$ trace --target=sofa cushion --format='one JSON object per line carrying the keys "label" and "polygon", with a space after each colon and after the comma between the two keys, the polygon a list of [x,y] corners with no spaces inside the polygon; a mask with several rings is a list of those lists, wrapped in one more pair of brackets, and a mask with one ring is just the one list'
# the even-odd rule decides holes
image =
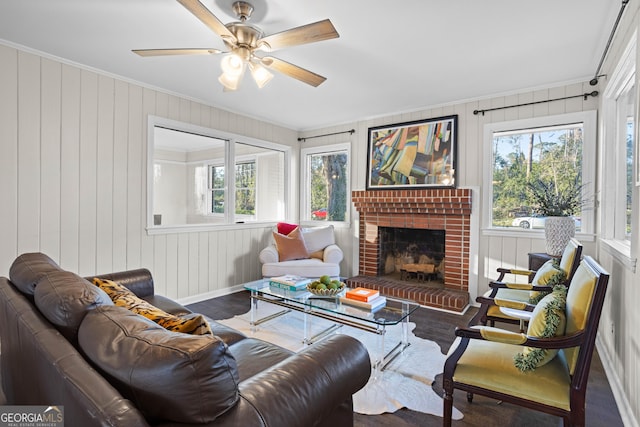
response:
{"label": "sofa cushion", "polygon": [[25,253],[16,258],[10,267],[9,276],[14,285],[23,293],[27,295],[33,295],[35,287],[38,282],[46,273],[61,270],[57,263],[45,254],[39,253]]}
{"label": "sofa cushion", "polygon": [[325,262],[315,258],[309,258],[311,259],[295,260],[273,263],[267,263],[262,265],[262,275],[265,277],[279,276],[287,274],[291,274],[306,277],[319,277],[323,275],[336,276],[340,276],[340,265],[335,263]]}
{"label": "sofa cushion", "polygon": [[310,257],[321,259],[323,258],[323,250],[330,245],[335,244],[334,231],[333,225],[318,227],[303,229],[304,242]]}
{"label": "sofa cushion", "polygon": [[166,329],[175,332],[179,332],[197,335],[208,334],[213,334],[206,319],[200,314],[193,313],[177,316],[166,312],[158,308],[146,301],[138,297],[132,292],[125,287],[111,280],[101,279],[97,277],[93,279],[94,284],[104,291],[111,299],[115,305],[123,307],[133,312],[141,315],[155,322]]}
{"label": "sofa cushion", "polygon": [[147,417],[185,423],[210,423],[238,402],[238,372],[235,360],[224,343],[213,335],[192,335],[171,333],[157,324],[122,307],[114,306],[100,306],[88,313],[79,328],[78,341],[82,350],[95,365],[112,379],[113,384],[142,411]]}
{"label": "sofa cushion", "polygon": [[35,286],[34,301],[40,311],[66,338],[75,343],[79,326],[87,312],[101,305],[113,305],[112,301],[106,293],[74,273],[62,270],[49,272],[41,278]]}
{"label": "sofa cushion", "polygon": [[[567,290],[566,286],[560,285],[554,288],[553,292],[543,298],[536,306],[529,321],[527,332],[527,336],[545,338],[563,335],[565,333],[566,319],[565,311]],[[528,371],[533,370],[547,363],[555,357],[559,350],[543,349],[532,347],[525,347],[523,351],[514,357],[514,363],[516,367],[522,371]]]}
{"label": "sofa cushion", "polygon": [[273,235],[280,262],[281,261],[285,261],[308,258],[308,253],[302,233],[299,226],[287,235],[284,235],[273,231]]}

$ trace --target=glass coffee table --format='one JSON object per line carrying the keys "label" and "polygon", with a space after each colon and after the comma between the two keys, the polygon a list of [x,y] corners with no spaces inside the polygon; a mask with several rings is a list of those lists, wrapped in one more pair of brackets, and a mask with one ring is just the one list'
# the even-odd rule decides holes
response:
{"label": "glass coffee table", "polygon": [[[339,297],[344,295],[347,289],[333,297],[319,297],[305,290],[301,291],[291,291],[273,287],[269,287],[269,279],[262,279],[244,284],[244,288],[251,292],[251,300],[250,323],[253,331],[261,324],[292,311],[303,312],[304,319],[303,343],[309,345],[327,336],[341,327],[346,325],[376,334],[378,336],[373,368],[376,373],[383,371],[389,363],[410,345],[408,325],[409,317],[420,305],[416,302],[394,298],[386,297],[386,305],[374,311],[342,303]],[[385,335],[387,326],[401,324],[401,341],[385,354]],[[260,301],[284,307],[282,311],[257,319],[257,306]],[[333,323],[330,327],[312,336],[310,316],[327,319]]]}

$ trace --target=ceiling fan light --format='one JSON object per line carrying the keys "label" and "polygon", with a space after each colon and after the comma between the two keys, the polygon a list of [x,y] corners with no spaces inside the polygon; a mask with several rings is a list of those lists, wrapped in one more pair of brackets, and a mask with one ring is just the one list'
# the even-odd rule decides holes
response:
{"label": "ceiling fan light", "polygon": [[249,67],[253,78],[255,82],[260,89],[264,87],[268,83],[269,83],[274,76],[264,67],[258,64],[253,63],[249,63]]}
{"label": "ceiling fan light", "polygon": [[241,78],[241,74],[235,75],[224,72],[219,76],[218,80],[223,86],[225,91],[234,91],[238,88]]}
{"label": "ceiling fan light", "polygon": [[221,67],[224,73],[230,75],[241,75],[244,70],[245,63],[242,58],[237,55],[233,54],[229,54],[224,57],[221,61]]}

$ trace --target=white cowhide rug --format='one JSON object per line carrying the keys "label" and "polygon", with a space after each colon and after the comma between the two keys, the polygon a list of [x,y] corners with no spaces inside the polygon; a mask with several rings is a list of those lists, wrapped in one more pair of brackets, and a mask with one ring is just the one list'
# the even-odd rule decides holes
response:
{"label": "white cowhide rug", "polygon": [[[371,378],[367,385],[353,396],[354,411],[361,414],[375,415],[387,412],[391,413],[403,407],[417,411],[442,417],[443,402],[441,397],[433,391],[431,386],[436,375],[442,372],[444,362],[446,357],[435,342],[419,338],[410,331],[409,336],[410,346],[400,355],[394,359],[377,379]],[[249,312],[232,318],[218,321],[250,336],[274,343],[296,352],[301,350],[306,346],[302,343],[303,333],[303,314],[293,311],[287,314],[261,324],[255,332],[251,332]],[[376,334],[343,325],[337,332],[355,337],[365,345],[371,354],[375,354],[378,343]],[[392,348],[400,341],[401,331],[400,325],[387,327],[385,338],[385,353]],[[257,319],[282,310],[280,306],[260,302],[258,306]],[[332,324],[327,320],[311,316],[313,333],[318,333]],[[461,419],[464,415],[454,407],[453,419]],[[408,330],[413,331],[416,325],[410,321]]]}

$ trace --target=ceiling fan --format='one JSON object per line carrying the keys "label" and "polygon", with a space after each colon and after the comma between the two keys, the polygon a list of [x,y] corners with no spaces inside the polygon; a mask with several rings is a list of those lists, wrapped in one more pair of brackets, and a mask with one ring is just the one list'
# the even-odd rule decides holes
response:
{"label": "ceiling fan", "polygon": [[248,67],[258,87],[263,88],[274,76],[267,69],[272,69],[315,87],[324,82],[326,78],[303,68],[269,55],[263,56],[258,55],[258,50],[267,53],[283,48],[322,41],[340,37],[331,22],[327,19],[266,36],[260,28],[247,23],[253,11],[253,5],[244,1],[237,1],[231,6],[239,21],[224,24],[207,8],[198,0],[176,0],[181,4],[223,40],[229,51],[225,52],[215,48],[148,49],[137,49],[132,51],[141,56],[192,55],[201,55],[226,53],[221,62],[223,73],[218,79],[226,91],[232,91],[237,89],[247,67]]}

